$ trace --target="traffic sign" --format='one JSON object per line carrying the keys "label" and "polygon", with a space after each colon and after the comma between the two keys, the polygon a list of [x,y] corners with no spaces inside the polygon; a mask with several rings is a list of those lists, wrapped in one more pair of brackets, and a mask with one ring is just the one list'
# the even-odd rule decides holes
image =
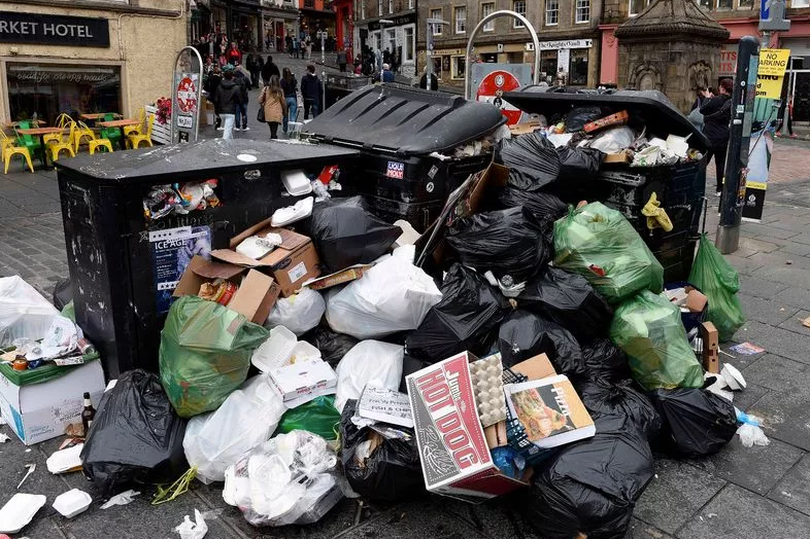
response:
{"label": "traffic sign", "polygon": [[476,93],[476,100],[491,103],[499,108],[501,112],[507,119],[507,125],[513,125],[519,122],[521,114],[520,110],[502,99],[502,95],[507,92],[518,89],[521,85],[519,80],[513,73],[503,70],[498,69],[488,74],[481,80]]}

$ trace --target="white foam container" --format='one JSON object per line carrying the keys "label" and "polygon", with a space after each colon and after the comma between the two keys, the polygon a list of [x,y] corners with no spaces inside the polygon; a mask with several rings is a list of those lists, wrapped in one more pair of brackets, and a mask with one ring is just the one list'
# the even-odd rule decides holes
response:
{"label": "white foam container", "polygon": [[85,511],[89,508],[92,502],[91,496],[87,493],[79,489],[73,489],[58,496],[52,505],[60,514],[66,518],[72,518]]}
{"label": "white foam container", "polygon": [[295,196],[305,195],[312,192],[312,187],[309,179],[306,175],[303,170],[282,171],[282,181],[284,186],[290,195]]}
{"label": "white foam container", "polygon": [[290,359],[297,344],[297,338],[295,334],[284,326],[276,326],[271,330],[268,339],[263,342],[254,352],[251,359],[252,364],[258,368],[261,372],[268,372],[273,369],[288,365]]}
{"label": "white foam container", "polygon": [[37,495],[17,493],[0,509],[0,533],[11,534],[15,534],[31,522],[32,519],[42,506],[46,503],[47,499],[45,495]]}

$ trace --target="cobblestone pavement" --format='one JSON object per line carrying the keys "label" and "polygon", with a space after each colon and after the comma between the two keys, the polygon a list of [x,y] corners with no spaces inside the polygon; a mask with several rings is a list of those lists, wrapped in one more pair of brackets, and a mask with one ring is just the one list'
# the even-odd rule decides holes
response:
{"label": "cobblestone pavement", "polygon": [[[737,341],[751,341],[767,349],[764,354],[724,359],[742,370],[749,387],[735,398],[736,406],[764,418],[770,446],[745,449],[736,438],[717,455],[702,459],[681,461],[660,457],[656,461],[656,476],[637,505],[628,539],[794,539],[807,536],[810,528],[810,408],[810,331],[798,321],[810,315],[810,185],[807,155],[808,143],[778,142],[773,165],[777,177],[768,193],[763,223],[743,223],[740,249],[728,258],[741,274],[741,299],[749,320],[736,336]],[[378,537],[407,538],[536,537],[514,513],[514,500],[498,500],[475,507],[437,496],[393,506],[366,504],[347,499],[316,525],[259,530],[248,525],[237,510],[224,505],[219,488],[194,483],[192,491],[173,502],[154,508],[147,503],[151,487],[143,486],[143,495],[130,505],[102,511],[95,507],[73,520],[62,519],[50,506],[55,495],[75,487],[99,494],[77,473],[53,477],[46,471],[45,460],[57,447],[59,440],[39,444],[28,451],[5,426],[1,429],[13,439],[0,447],[0,503],[10,498],[28,463],[37,462],[37,469],[21,491],[46,494],[49,503],[23,532],[32,539],[87,539],[117,537],[177,538],[171,529],[196,508],[210,513],[207,539],[296,537],[356,539]],[[68,275],[55,175],[49,171],[35,174],[14,172],[0,179],[0,276],[20,274],[49,298],[55,281]],[[706,227],[712,236],[717,222],[717,199],[711,197]],[[239,136],[253,136],[253,129]]]}

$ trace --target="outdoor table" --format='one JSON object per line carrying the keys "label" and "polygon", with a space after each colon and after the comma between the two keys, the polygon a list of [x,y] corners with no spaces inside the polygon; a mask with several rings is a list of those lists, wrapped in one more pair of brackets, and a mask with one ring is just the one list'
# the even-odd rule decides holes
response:
{"label": "outdoor table", "polygon": [[94,123],[104,119],[108,114],[113,114],[115,117],[120,119],[122,116],[117,113],[105,113],[83,113],[79,115],[79,118],[86,121],[94,122]]}
{"label": "outdoor table", "polygon": [[119,128],[121,135],[121,139],[120,144],[122,149],[126,149],[126,137],[124,133],[124,127],[136,125],[140,125],[141,121],[137,119],[120,119],[117,120],[97,122],[99,126],[107,128]]}
{"label": "outdoor table", "polygon": [[18,129],[15,131],[21,135],[39,136],[41,145],[40,149],[43,165],[47,167],[47,157],[46,144],[43,137],[48,134],[59,133],[63,133],[65,129],[57,127],[36,127],[38,128]]}
{"label": "outdoor table", "polygon": [[[9,121],[2,123],[3,127],[8,128],[12,128],[19,124],[22,121],[26,121],[33,122],[33,120],[19,120],[17,121]],[[36,120],[37,125],[43,126],[48,122],[46,122],[42,120]]]}

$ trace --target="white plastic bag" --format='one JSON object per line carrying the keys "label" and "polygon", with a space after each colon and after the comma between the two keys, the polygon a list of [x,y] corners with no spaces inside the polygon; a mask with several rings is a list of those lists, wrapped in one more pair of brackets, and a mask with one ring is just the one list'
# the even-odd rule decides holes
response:
{"label": "white plastic bag", "polygon": [[174,530],[180,534],[180,539],[203,539],[208,531],[208,527],[202,515],[199,510],[195,509],[195,522],[192,522],[189,516],[185,515],[183,523],[176,527]]}
{"label": "white plastic bag", "polygon": [[761,427],[748,424],[743,424],[737,429],[737,434],[740,438],[741,442],[743,446],[749,448],[755,445],[762,446],[767,446],[770,442]]}
{"label": "white plastic bag", "polygon": [[245,454],[227,470],[223,498],[229,504],[239,507],[247,521],[253,526],[276,526],[314,523],[327,513],[343,496],[336,479],[337,458],[324,439],[308,431],[294,430],[287,434],[282,434],[254,448]]}
{"label": "white plastic bag", "polygon": [[55,317],[60,316],[59,311],[45,298],[19,276],[0,278],[0,346],[10,345],[15,339],[42,339],[50,327]]}
{"label": "white plastic bag", "polygon": [[388,343],[371,340],[367,340],[357,344],[345,355],[336,368],[336,372],[338,377],[335,404],[336,409],[342,412],[347,400],[352,399],[359,399],[366,386],[370,386],[397,391],[400,386],[403,368],[404,347]]}
{"label": "white plastic bag", "polygon": [[635,134],[633,130],[626,126],[618,126],[609,128],[597,135],[595,139],[591,142],[590,147],[597,149],[606,154],[617,153],[631,146],[635,140]]}
{"label": "white plastic bag", "polygon": [[206,414],[193,417],[188,423],[183,442],[186,457],[190,465],[197,468],[197,478],[207,484],[218,481],[223,481],[226,468],[238,460],[245,452],[269,439],[275,430],[283,414],[286,410],[280,397],[272,387],[266,375],[259,375],[249,380],[238,390],[232,393],[216,411]]}
{"label": "white plastic bag", "polygon": [[359,339],[369,339],[382,337],[400,331],[413,330],[418,327],[431,307],[441,301],[441,293],[433,280],[422,270],[401,257],[393,256],[385,259],[366,272],[363,276],[336,293],[330,294],[327,301],[326,318],[331,328],[336,332],[347,334]]}
{"label": "white plastic bag", "polygon": [[320,293],[304,287],[300,292],[287,298],[279,298],[273,307],[264,325],[269,329],[279,326],[284,326],[298,336],[302,335],[318,325],[326,309],[326,304]]}

